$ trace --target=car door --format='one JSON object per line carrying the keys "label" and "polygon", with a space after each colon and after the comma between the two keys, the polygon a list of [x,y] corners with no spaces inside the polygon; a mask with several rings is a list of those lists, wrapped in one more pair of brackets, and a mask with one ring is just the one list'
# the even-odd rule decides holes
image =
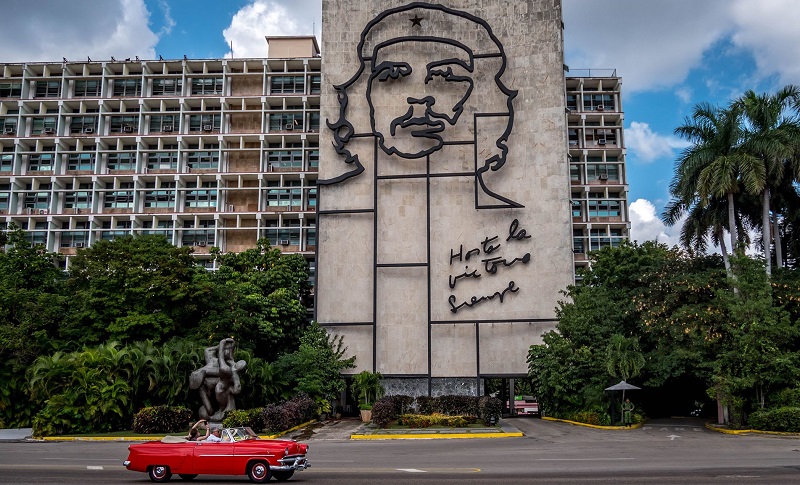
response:
{"label": "car door", "polygon": [[194,450],[194,471],[191,473],[204,474],[231,474],[234,443],[230,441],[217,442],[199,441]]}

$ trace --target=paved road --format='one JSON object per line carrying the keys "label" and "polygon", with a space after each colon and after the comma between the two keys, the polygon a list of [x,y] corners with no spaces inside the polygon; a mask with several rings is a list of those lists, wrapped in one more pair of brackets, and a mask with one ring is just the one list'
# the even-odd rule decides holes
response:
{"label": "paved road", "polygon": [[[525,438],[453,440],[385,441],[369,442],[309,438],[312,468],[296,475],[292,482],[315,484],[361,484],[418,482],[444,484],[484,483],[701,484],[800,483],[800,439],[770,436],[745,436],[725,435],[705,430],[698,421],[669,421],[655,422],[639,430],[606,431],[532,419],[518,419],[509,421],[527,434]],[[69,443],[0,443],[0,483],[28,484],[77,483],[149,483],[146,475],[127,471],[120,465],[126,456],[127,443],[109,442],[73,442]],[[248,483],[245,477],[212,477],[197,477],[194,483]]]}

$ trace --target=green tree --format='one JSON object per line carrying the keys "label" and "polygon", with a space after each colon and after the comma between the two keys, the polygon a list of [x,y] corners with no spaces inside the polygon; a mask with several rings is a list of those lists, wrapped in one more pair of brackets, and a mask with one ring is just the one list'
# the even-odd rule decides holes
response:
{"label": "green tree", "polygon": [[[797,164],[795,155],[800,137],[800,125],[793,110],[800,102],[800,87],[792,85],[788,85],[773,94],[766,93],[758,94],[751,90],[744,93],[734,104],[744,114],[744,141],[742,145],[743,150],[758,160],[762,166],[760,179],[748,188],[749,193],[759,193],[761,197],[761,231],[766,265],[765,270],[769,276],[772,272],[771,244],[774,236],[776,248],[781,248],[780,230],[773,231],[772,227],[777,228],[779,215],[771,211],[773,188],[780,186],[787,177],[792,181],[797,181],[800,168]],[[777,266],[783,266],[782,257]]]}
{"label": "green tree", "polygon": [[640,374],[645,365],[645,359],[640,350],[638,340],[634,338],[628,338],[620,334],[614,334],[609,341],[606,350],[606,370],[611,377],[617,377],[627,381]]}
{"label": "green tree", "polygon": [[202,294],[198,295],[198,278],[205,278],[205,270],[197,266],[191,254],[191,248],[173,246],[163,236],[149,235],[136,237],[127,236],[111,241],[98,241],[89,248],[79,251],[72,261],[67,285],[72,297],[73,307],[62,330],[63,337],[79,343],[94,344],[111,340],[126,342],[147,339],[162,342],[174,336],[185,335],[195,324]]}
{"label": "green tree", "polygon": [[338,397],[339,393],[345,389],[345,381],[341,374],[343,370],[354,367],[355,357],[345,358],[346,350],[342,336],[330,335],[315,322],[305,329],[300,339],[300,344],[297,351],[280,357],[276,363],[277,370],[286,377],[290,383],[290,395],[304,393],[311,397],[319,405],[332,401]]}

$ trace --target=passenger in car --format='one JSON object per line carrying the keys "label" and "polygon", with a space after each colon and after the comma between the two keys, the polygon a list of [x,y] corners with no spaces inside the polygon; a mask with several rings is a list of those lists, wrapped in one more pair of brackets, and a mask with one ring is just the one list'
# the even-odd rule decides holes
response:
{"label": "passenger in car", "polygon": [[[207,421],[201,419],[192,426],[187,437],[187,441],[198,441],[203,440],[208,438],[210,430]],[[204,436],[200,438],[198,428],[200,425],[204,425],[206,431]]]}

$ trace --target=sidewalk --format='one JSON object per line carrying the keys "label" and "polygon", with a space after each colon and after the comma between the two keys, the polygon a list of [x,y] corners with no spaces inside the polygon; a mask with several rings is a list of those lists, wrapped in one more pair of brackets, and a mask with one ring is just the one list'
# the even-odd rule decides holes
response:
{"label": "sidewalk", "polygon": [[32,436],[32,428],[18,428],[16,429],[0,429],[0,442],[15,441],[23,441]]}
{"label": "sidewalk", "polygon": [[372,424],[363,424],[351,434],[350,439],[355,440],[414,439],[464,439],[487,438],[503,438],[524,437],[523,433],[502,418],[496,427],[464,428],[434,428],[412,429],[382,429]]}

